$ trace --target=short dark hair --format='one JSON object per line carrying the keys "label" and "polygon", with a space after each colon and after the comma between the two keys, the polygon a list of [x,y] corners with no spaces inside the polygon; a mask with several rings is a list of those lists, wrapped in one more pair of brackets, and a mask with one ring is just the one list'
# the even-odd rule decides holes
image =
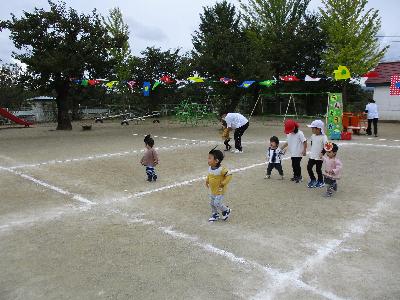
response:
{"label": "short dark hair", "polygon": [[217,167],[219,167],[221,163],[224,158],[224,156],[222,152],[222,151],[219,150],[215,148],[214,148],[208,153],[214,157],[214,159],[218,160]]}
{"label": "short dark hair", "polygon": [[227,114],[229,113],[225,110],[221,111],[219,114],[220,118],[222,118],[222,116]]}
{"label": "short dark hair", "polygon": [[223,126],[226,127],[227,127],[227,125],[226,121],[222,119],[221,121]]}
{"label": "short dark hair", "polygon": [[275,142],[278,146],[279,144],[279,138],[277,136],[273,136],[270,138],[270,142]]}
{"label": "short dark hair", "polygon": [[147,135],[146,135],[144,139],[144,143],[152,148],[154,145],[154,139],[150,137],[152,136],[149,134]]}
{"label": "short dark hair", "polygon": [[332,146],[332,152],[337,153],[339,148],[338,149],[338,145],[334,143],[332,143],[333,148]]}

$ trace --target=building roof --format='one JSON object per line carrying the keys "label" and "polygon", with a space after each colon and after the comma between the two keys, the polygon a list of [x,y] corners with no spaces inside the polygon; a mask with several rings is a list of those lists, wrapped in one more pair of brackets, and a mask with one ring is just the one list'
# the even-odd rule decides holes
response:
{"label": "building roof", "polygon": [[384,86],[390,86],[391,78],[392,75],[400,75],[400,61],[395,61],[397,62],[383,62],[378,64],[374,71],[378,72],[379,73],[379,77],[375,78],[368,78],[366,82],[365,83],[367,87]]}

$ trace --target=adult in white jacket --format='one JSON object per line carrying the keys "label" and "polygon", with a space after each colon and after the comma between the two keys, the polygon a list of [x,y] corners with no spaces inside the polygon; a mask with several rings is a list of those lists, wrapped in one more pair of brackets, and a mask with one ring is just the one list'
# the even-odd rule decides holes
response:
{"label": "adult in white jacket", "polygon": [[249,126],[249,120],[239,113],[221,113],[221,118],[226,121],[228,131],[229,130],[230,131],[234,130],[234,133],[235,147],[237,149],[231,152],[240,153],[242,153],[243,152],[241,142],[241,138],[243,134],[247,129]]}
{"label": "adult in white jacket", "polygon": [[371,124],[373,124],[374,130],[374,136],[377,137],[378,131],[378,127],[377,129],[379,116],[378,111],[378,107],[374,100],[370,99],[368,104],[367,104],[365,109],[365,113],[367,113],[368,125],[368,126],[366,131],[368,135],[372,135]]}

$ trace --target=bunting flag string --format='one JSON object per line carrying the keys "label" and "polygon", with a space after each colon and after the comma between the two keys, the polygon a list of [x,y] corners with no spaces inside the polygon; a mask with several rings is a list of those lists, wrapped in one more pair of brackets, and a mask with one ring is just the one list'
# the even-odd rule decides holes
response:
{"label": "bunting flag string", "polygon": [[256,81],[244,81],[241,85],[237,86],[243,88],[248,88]]}

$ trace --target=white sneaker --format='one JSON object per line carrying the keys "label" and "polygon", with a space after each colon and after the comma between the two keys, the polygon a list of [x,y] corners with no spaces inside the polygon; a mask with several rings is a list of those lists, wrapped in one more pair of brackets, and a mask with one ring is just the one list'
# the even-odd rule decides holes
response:
{"label": "white sneaker", "polygon": [[233,153],[242,153],[244,152],[236,149],[231,151]]}

